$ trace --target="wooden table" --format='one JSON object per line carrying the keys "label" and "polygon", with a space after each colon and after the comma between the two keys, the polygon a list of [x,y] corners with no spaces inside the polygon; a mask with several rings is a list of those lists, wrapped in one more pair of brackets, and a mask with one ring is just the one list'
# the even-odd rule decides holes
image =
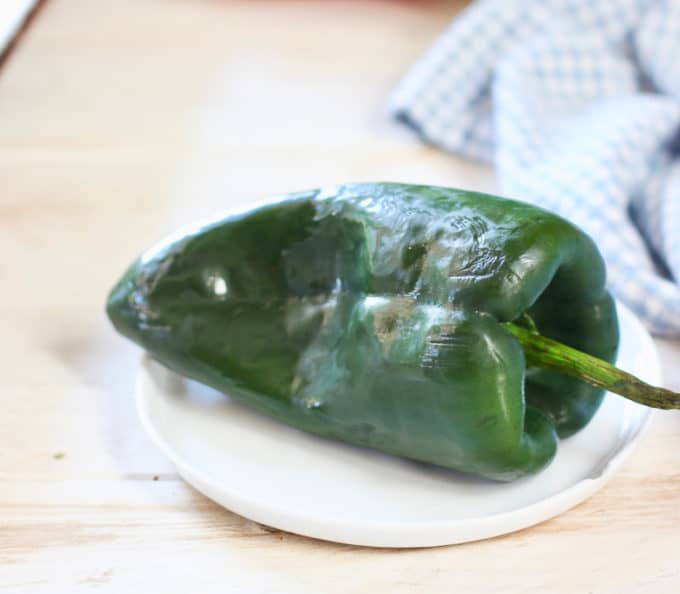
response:
{"label": "wooden table", "polygon": [[[113,334],[102,313],[107,289],[135,254],[180,224],[269,194],[343,180],[394,179],[493,189],[490,172],[426,147],[385,118],[385,98],[397,79],[458,10],[460,3],[442,1],[134,0],[49,0],[0,73],[0,323],[2,333],[0,451],[0,588],[9,593],[86,592],[389,593],[424,592],[677,593],[680,589],[680,415],[659,413],[636,453],[606,488],[576,509],[534,528],[485,542],[427,550],[375,550],[325,543],[268,529],[223,510],[187,486],[143,432],[134,412],[133,383],[140,352]],[[680,389],[680,342],[659,342],[669,385]]]}

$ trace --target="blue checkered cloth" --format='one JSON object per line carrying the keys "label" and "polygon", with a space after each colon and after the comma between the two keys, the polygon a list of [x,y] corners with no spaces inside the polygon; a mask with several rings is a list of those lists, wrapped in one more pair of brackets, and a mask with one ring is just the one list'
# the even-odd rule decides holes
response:
{"label": "blue checkered cloth", "polygon": [[495,165],[500,193],[545,207],[573,221],[596,240],[608,264],[609,286],[615,295],[637,312],[655,334],[680,336],[680,175],[680,0],[479,0],[460,15],[405,77],[391,99],[392,114],[418,131],[425,140],[454,153]]}

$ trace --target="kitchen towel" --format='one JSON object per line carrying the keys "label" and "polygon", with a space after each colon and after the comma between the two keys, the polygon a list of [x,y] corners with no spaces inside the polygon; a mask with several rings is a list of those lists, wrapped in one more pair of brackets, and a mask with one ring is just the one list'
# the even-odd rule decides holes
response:
{"label": "kitchen towel", "polygon": [[573,221],[595,239],[607,262],[609,285],[614,295],[633,309],[655,334],[680,336],[680,78],[680,0],[480,0],[470,5],[447,29],[398,86],[390,102],[393,115],[416,130],[425,140],[453,153],[494,164],[500,194],[543,206]]}

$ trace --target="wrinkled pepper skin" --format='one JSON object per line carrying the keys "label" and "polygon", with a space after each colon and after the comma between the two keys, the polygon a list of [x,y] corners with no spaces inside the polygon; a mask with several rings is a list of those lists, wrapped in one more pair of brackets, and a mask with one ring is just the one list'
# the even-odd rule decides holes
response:
{"label": "wrinkled pepper skin", "polygon": [[515,320],[528,312],[542,334],[611,362],[618,346],[618,327],[614,304],[605,287],[605,264],[591,239],[563,219],[527,204],[476,193],[438,187],[378,183],[358,184],[288,195],[284,201],[204,226],[150,250],[132,265],[110,294],[107,311],[117,330],[143,347],[166,366],[301,430],[491,479],[510,481],[542,469],[554,457],[559,437],[569,436],[587,424],[602,401],[602,390],[540,368],[526,370],[522,347],[499,322]]}

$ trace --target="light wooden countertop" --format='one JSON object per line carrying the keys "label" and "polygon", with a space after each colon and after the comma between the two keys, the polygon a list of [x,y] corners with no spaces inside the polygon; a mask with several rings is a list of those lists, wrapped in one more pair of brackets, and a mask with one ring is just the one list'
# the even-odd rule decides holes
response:
{"label": "light wooden countertop", "polygon": [[[452,17],[460,3],[443,1],[349,0],[307,2],[283,0],[49,0],[0,73],[0,374],[0,590],[13,593],[150,592],[319,593],[488,592],[634,594],[680,592],[680,414],[658,413],[638,449],[609,485],[587,502],[553,520],[512,535],[468,545],[425,550],[374,550],[326,543],[266,529],[222,509],[187,486],[144,433],[134,411],[133,383],[140,352],[115,335],[102,315],[108,288],[138,251],[181,224],[266,195],[338,181],[388,179],[494,189],[489,172],[424,146],[385,118],[385,97],[404,71]],[[659,342],[668,386],[680,389],[680,342]]]}

